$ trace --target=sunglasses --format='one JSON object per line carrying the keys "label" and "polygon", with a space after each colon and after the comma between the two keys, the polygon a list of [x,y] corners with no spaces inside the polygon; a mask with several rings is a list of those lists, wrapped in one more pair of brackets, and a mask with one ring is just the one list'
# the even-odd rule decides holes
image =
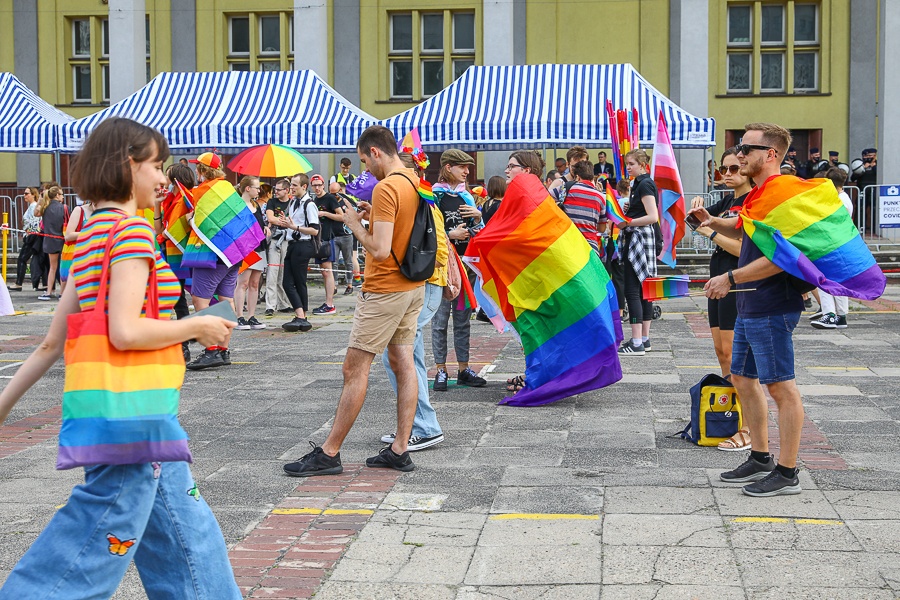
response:
{"label": "sunglasses", "polygon": [[723,175],[730,172],[733,175],[738,173],[740,169],[740,165],[735,165],[725,166],[723,165],[718,168],[719,173]]}
{"label": "sunglasses", "polygon": [[742,154],[746,156],[753,150],[774,150],[774,148],[769,146],[749,144],[741,144],[736,146],[737,150]]}

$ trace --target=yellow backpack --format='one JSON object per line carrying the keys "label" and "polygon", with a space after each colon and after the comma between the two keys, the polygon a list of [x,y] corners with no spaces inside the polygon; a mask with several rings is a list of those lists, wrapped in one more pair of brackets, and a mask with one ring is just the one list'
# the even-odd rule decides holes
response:
{"label": "yellow backpack", "polygon": [[729,381],[716,374],[708,374],[697,384],[690,389],[691,401],[691,421],[680,434],[682,438],[701,446],[714,446],[736,434],[743,425],[741,404],[736,390]]}

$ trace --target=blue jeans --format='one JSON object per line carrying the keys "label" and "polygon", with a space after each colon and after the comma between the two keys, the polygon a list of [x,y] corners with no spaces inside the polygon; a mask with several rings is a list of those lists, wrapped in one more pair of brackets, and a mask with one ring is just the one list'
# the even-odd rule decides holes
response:
{"label": "blue jeans", "polygon": [[[422,437],[432,437],[442,433],[434,408],[430,405],[427,372],[425,361],[425,357],[423,333],[424,328],[431,321],[441,304],[442,299],[443,287],[426,282],[423,306],[417,321],[417,326],[413,349],[418,388],[418,400],[415,418],[412,430],[412,435]],[[382,355],[382,361],[393,390],[397,394],[397,383],[396,376],[390,366],[387,349]]]}
{"label": "blue jeans", "polygon": [[770,384],[794,379],[794,352],[792,338],[792,333],[800,318],[800,312],[765,317],[749,318],[739,315],[735,323],[731,370],[732,374],[748,378],[759,379],[761,384]]}
{"label": "blue jeans", "polygon": [[173,598],[213,600],[241,599],[228,558],[225,542],[214,515],[196,489],[187,462],[172,462],[159,464],[141,464],[117,466],[103,465],[85,468],[85,483],[75,487],[67,503],[60,509],[10,574],[0,592],[0,598],[22,600],[36,599],[109,598],[115,591],[133,558],[149,599]]}

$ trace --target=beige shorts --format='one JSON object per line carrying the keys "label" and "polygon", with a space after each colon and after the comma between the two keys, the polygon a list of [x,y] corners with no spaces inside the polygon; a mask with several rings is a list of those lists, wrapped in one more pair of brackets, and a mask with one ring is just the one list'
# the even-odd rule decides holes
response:
{"label": "beige shorts", "polygon": [[348,346],[374,354],[381,354],[388,345],[412,345],[415,338],[418,317],[423,305],[424,293],[424,285],[409,291],[388,293],[359,292]]}

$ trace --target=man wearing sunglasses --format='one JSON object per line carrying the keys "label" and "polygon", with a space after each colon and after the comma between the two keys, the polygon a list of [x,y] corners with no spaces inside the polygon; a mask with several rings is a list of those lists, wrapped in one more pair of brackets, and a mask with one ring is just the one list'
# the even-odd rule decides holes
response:
{"label": "man wearing sunglasses", "polygon": [[[761,497],[801,493],[796,464],[804,415],[802,400],[795,381],[792,333],[804,308],[801,292],[793,286],[789,276],[767,259],[748,235],[744,234],[737,269],[710,279],[705,287],[707,298],[721,299],[734,288],[751,290],[737,295],[738,316],[735,324],[731,371],[733,383],[741,399],[746,423],[754,435],[750,457],[736,469],[720,474],[721,480],[732,483],[747,483],[742,490],[747,495]],[[791,134],[781,126],[765,123],[752,123],[745,126],[745,133],[737,155],[741,174],[753,178],[760,186],[749,195],[744,205],[766,193],[765,184],[772,178],[780,176],[780,167],[791,142]],[[768,448],[768,408],[762,385],[766,387],[778,407],[780,449],[777,463]],[[705,208],[699,207],[689,211],[719,234],[736,239],[743,232],[721,219],[711,217]]]}
{"label": "man wearing sunglasses", "polygon": [[266,203],[266,217],[272,231],[271,238],[267,253],[267,270],[265,299],[266,305],[265,316],[273,316],[276,310],[283,312],[293,312],[283,286],[283,267],[288,244],[286,237],[288,232],[286,228],[289,223],[286,217],[287,209],[290,199],[290,182],[286,179],[280,179],[273,185],[273,197]]}

